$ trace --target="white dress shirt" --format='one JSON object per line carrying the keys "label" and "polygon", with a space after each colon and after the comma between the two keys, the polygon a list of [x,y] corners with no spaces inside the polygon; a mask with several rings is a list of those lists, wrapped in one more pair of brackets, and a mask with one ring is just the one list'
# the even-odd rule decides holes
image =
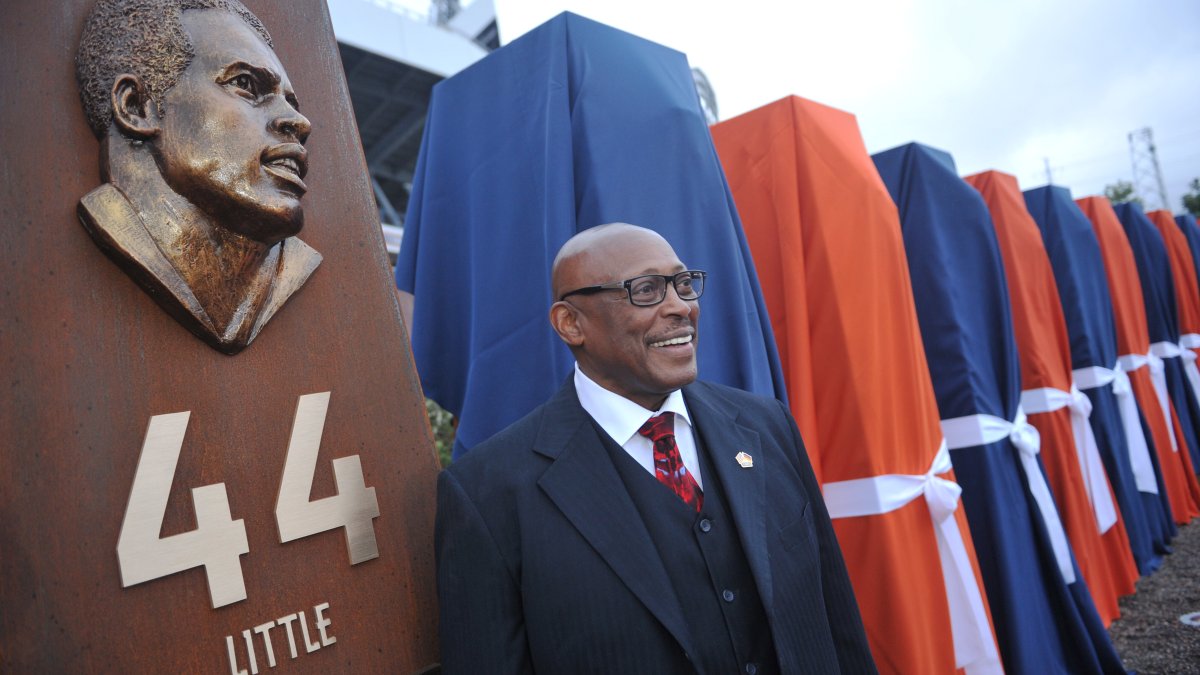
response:
{"label": "white dress shirt", "polygon": [[691,422],[681,391],[677,389],[669,394],[659,410],[652,411],[599,385],[582,372],[576,363],[574,371],[574,383],[580,404],[602,429],[651,475],[655,475],[652,441],[637,432],[650,417],[666,412],[676,413],[674,423],[676,443],[683,463],[702,490],[703,484]]}

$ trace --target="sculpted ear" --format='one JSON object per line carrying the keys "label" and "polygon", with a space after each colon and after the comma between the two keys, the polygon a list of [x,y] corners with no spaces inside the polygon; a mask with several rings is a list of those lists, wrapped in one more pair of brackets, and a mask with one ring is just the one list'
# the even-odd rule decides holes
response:
{"label": "sculpted ear", "polygon": [[115,79],[111,92],[111,102],[114,122],[123,135],[139,140],[145,140],[155,136],[160,132],[157,108],[151,98],[148,91],[138,76],[131,74],[122,74]]}
{"label": "sculpted ear", "polygon": [[551,306],[549,316],[550,322],[554,330],[565,343],[572,348],[581,346],[584,341],[583,332],[580,325],[578,310],[565,301],[560,301]]}

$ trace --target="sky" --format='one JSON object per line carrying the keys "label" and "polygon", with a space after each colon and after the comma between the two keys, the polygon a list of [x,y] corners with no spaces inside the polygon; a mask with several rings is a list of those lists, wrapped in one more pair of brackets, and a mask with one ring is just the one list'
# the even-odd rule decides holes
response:
{"label": "sky", "polygon": [[495,0],[501,40],[505,44],[563,11],[571,11],[684,52],[706,74],[715,90],[720,118],[724,120],[793,94],[856,114],[868,150],[873,153],[915,140],[952,153],[962,176],[992,168],[1016,175],[1023,189],[1047,184],[1047,162],[1053,183],[1070,188],[1075,197],[1101,193],[1105,185],[1133,178],[1129,133],[1150,126],[1172,211],[1181,212],[1180,200],[1192,179],[1200,176],[1200,0],[1011,0],[986,2],[966,0],[810,0],[739,2],[704,0]]}

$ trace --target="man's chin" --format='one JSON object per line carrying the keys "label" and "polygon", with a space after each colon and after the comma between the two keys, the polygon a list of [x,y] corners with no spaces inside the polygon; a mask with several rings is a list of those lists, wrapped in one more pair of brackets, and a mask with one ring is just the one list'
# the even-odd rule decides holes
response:
{"label": "man's chin", "polygon": [[665,373],[660,379],[664,391],[670,392],[692,383],[697,379],[697,369],[694,364],[689,368],[676,369],[669,373]]}

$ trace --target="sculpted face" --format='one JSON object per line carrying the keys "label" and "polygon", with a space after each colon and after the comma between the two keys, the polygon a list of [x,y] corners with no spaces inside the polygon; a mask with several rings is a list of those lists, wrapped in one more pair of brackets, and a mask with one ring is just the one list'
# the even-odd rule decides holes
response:
{"label": "sculpted face", "polygon": [[209,215],[219,225],[261,242],[271,244],[298,233],[304,224],[300,199],[306,191],[307,154],[303,145],[311,129],[309,121],[299,113],[296,98],[286,72],[273,51],[238,16],[220,10],[186,10],[181,20],[193,43],[195,55],[174,86],[163,95],[161,131],[151,142],[159,170],[170,187]]}
{"label": "sculpted face", "polygon": [[[657,409],[667,394],[693,381],[697,375],[696,361],[698,300],[683,301],[669,284],[666,299],[658,305],[644,307],[632,306],[624,289],[583,296],[571,296],[564,302],[575,307],[579,344],[573,345],[581,369],[598,384],[651,410]],[[587,242],[585,249],[564,265],[561,292],[580,287],[618,281],[645,274],[674,274],[687,269],[667,242],[654,232],[632,226],[615,226],[603,229],[604,233]],[[683,344],[662,344],[678,338],[685,338]]]}

